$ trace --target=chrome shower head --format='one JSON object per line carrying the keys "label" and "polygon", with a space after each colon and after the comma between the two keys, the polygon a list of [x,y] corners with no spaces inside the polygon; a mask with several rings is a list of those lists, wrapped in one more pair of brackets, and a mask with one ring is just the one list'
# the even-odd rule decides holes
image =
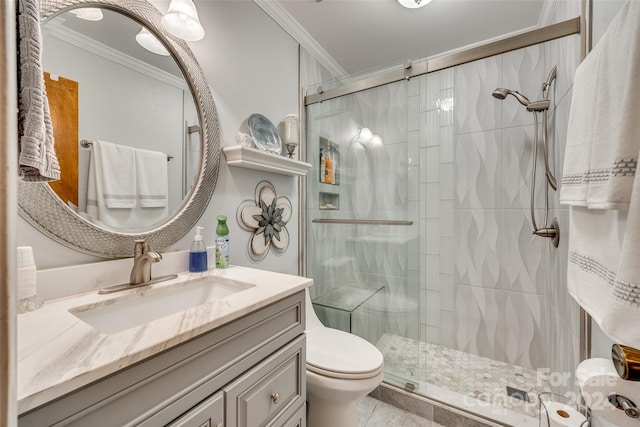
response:
{"label": "chrome shower head", "polygon": [[498,99],[503,100],[509,95],[513,95],[522,105],[527,106],[530,104],[530,101],[523,95],[518,92],[503,88],[498,88],[493,91],[492,96]]}

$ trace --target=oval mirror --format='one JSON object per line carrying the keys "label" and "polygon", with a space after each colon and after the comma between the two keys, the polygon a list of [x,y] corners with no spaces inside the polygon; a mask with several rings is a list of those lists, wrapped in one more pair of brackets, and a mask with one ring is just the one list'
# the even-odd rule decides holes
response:
{"label": "oval mirror", "polygon": [[[142,0],[113,1],[41,0],[41,11],[43,42],[42,62],[54,129],[55,144],[62,171],[62,180],[51,183],[19,183],[19,212],[29,222],[48,236],[72,248],[94,255],[109,257],[131,257],[134,239],[146,239],[154,250],[161,250],[178,240],[192,228],[207,207],[217,181],[220,153],[218,120],[211,93],[196,59],[183,41],[165,32],[160,25],[161,14],[151,4]],[[141,32],[154,41],[154,46],[143,48],[136,38]],[[118,188],[116,201],[104,188]]]}

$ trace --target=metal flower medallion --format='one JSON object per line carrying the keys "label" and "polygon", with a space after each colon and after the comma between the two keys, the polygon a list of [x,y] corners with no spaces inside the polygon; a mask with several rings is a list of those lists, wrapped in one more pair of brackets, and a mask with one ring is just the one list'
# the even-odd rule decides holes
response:
{"label": "metal flower medallion", "polygon": [[277,197],[275,189],[269,181],[261,181],[255,188],[255,200],[244,200],[237,209],[237,221],[241,228],[252,233],[248,245],[248,252],[251,259],[258,262],[263,259],[271,247],[278,254],[284,253],[288,247],[289,241],[289,234],[285,226],[291,218],[292,208],[290,200],[285,197]]}

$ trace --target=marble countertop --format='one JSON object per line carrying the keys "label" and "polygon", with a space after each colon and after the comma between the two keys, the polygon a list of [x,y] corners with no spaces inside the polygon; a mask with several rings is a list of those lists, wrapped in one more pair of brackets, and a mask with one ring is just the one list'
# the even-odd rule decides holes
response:
{"label": "marble countertop", "polygon": [[171,347],[228,323],[244,315],[284,298],[312,285],[312,280],[307,278],[236,266],[225,269],[210,270],[209,275],[232,281],[250,284],[250,288],[218,300],[213,300],[206,303],[123,331],[110,334],[101,333],[68,311],[80,307],[100,306],[116,298],[134,297],[138,294],[175,285],[194,277],[188,273],[179,274],[177,279],[141,288],[101,295],[94,291],[48,301],[40,308],[34,311],[18,315],[17,352],[17,397],[18,412],[23,413]]}

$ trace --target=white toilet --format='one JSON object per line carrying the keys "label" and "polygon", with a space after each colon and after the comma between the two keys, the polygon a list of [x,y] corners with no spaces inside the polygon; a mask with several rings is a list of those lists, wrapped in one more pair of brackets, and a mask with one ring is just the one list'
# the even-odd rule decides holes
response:
{"label": "white toilet", "polygon": [[307,427],[357,427],[356,401],[371,392],[381,383],[383,376],[383,356],[377,348],[362,338],[339,330],[325,327],[316,316],[307,289],[306,294],[306,369],[308,406]]}

